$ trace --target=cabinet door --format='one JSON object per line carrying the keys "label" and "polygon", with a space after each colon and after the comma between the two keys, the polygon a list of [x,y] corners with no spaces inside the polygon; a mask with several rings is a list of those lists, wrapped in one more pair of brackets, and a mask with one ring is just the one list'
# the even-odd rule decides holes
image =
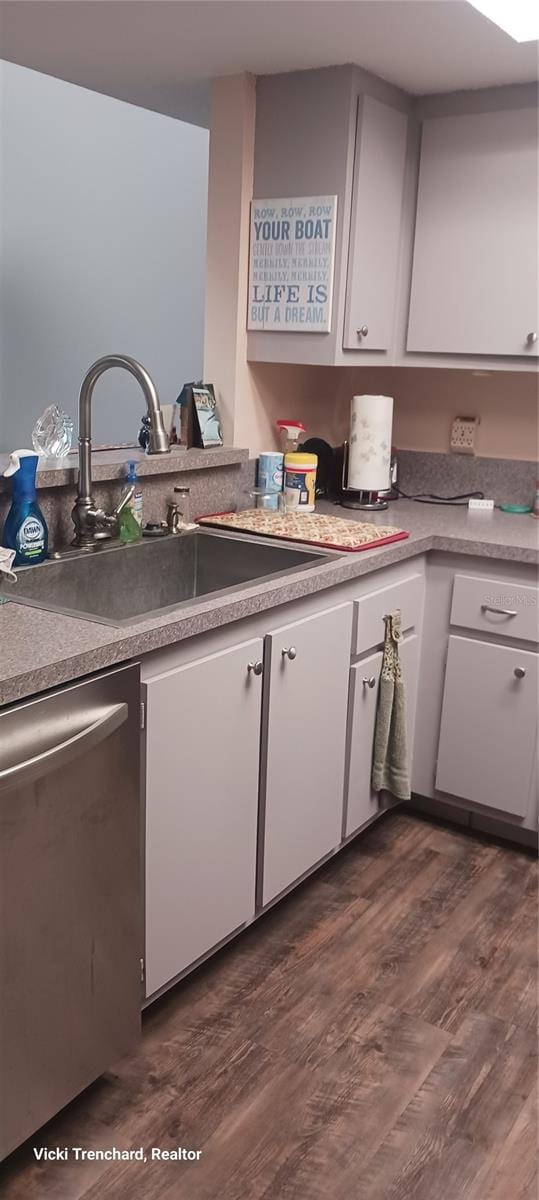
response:
{"label": "cabinet door", "polygon": [[539,342],[532,340],[537,331],[538,190],[537,113],[531,109],[428,119],[423,125],[420,173],[407,350],[479,355],[537,355]]}
{"label": "cabinet door", "polygon": [[451,635],[446,670],[436,780],[436,789],[522,818],[528,810],[537,739],[537,714],[538,658],[534,653]]}
{"label": "cabinet door", "polygon": [[359,102],[352,208],[352,219],[348,266],[346,313],[343,345],[345,349],[386,350],[391,346],[399,256],[407,132],[407,115],[368,96],[363,96]]}
{"label": "cabinet door", "polygon": [[256,639],[181,667],[150,680],[146,686],[146,994],[153,994],[254,915],[255,899],[259,750],[262,678],[248,671],[248,663],[262,659],[263,641]]}
{"label": "cabinet door", "polygon": [[263,878],[261,900],[264,905],[279,894],[340,843],[342,831],[348,680],[350,657],[352,605],[346,604],[276,630],[266,638],[268,703],[263,796]]}
{"label": "cabinet door", "polygon": [[[351,836],[379,812],[379,794],[371,790],[372,761],[380,674],[382,662],[382,651],[377,651],[352,667],[350,674],[349,725],[349,739],[345,836]],[[413,634],[402,642],[400,652],[405,687],[408,745],[411,775],[419,658],[419,637]],[[374,678],[374,687],[369,685]]]}

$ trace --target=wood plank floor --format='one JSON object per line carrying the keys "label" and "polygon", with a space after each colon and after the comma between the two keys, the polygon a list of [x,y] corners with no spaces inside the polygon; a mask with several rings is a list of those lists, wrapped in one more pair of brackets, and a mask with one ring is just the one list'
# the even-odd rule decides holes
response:
{"label": "wood plank floor", "polygon": [[0,1167],[0,1189],[5,1200],[521,1200],[535,1198],[536,1134],[536,862],[530,854],[401,812],[387,816],[259,922],[146,1013],[141,1051],[106,1075],[32,1140],[36,1146],[187,1148],[202,1150],[200,1162],[36,1163],[28,1143]]}

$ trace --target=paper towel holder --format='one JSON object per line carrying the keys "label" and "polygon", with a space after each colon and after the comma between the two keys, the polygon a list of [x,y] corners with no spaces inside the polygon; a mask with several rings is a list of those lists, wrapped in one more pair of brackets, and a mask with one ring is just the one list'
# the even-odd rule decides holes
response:
{"label": "paper towel holder", "polygon": [[[348,487],[349,443],[347,439],[343,446],[342,475],[341,487],[342,493],[341,505],[346,508],[373,511],[380,511],[388,508],[388,501],[380,490],[376,491],[366,491]],[[390,489],[390,481],[388,477],[388,492]]]}

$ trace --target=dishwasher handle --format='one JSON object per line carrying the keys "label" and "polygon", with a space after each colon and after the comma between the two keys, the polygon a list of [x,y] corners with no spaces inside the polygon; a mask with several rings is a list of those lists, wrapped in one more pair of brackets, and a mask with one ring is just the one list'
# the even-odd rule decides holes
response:
{"label": "dishwasher handle", "polygon": [[80,753],[91,750],[125,723],[128,715],[128,703],[122,702],[108,707],[89,725],[74,735],[52,747],[0,771],[0,792],[16,787],[22,787],[52,772],[67,765],[78,757]]}

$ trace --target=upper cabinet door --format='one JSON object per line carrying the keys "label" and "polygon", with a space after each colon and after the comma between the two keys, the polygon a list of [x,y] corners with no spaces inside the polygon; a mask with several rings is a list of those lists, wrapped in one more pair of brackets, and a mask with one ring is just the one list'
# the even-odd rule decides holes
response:
{"label": "upper cabinet door", "polygon": [[406,114],[368,96],[363,96],[359,103],[356,143],[344,334],[343,345],[345,349],[376,351],[386,351],[391,347],[397,286],[408,122]]}
{"label": "upper cabinet door", "polygon": [[538,352],[537,264],[538,260],[537,115],[534,109],[517,110],[428,119],[423,126],[419,186],[407,351],[499,356],[536,356]]}

